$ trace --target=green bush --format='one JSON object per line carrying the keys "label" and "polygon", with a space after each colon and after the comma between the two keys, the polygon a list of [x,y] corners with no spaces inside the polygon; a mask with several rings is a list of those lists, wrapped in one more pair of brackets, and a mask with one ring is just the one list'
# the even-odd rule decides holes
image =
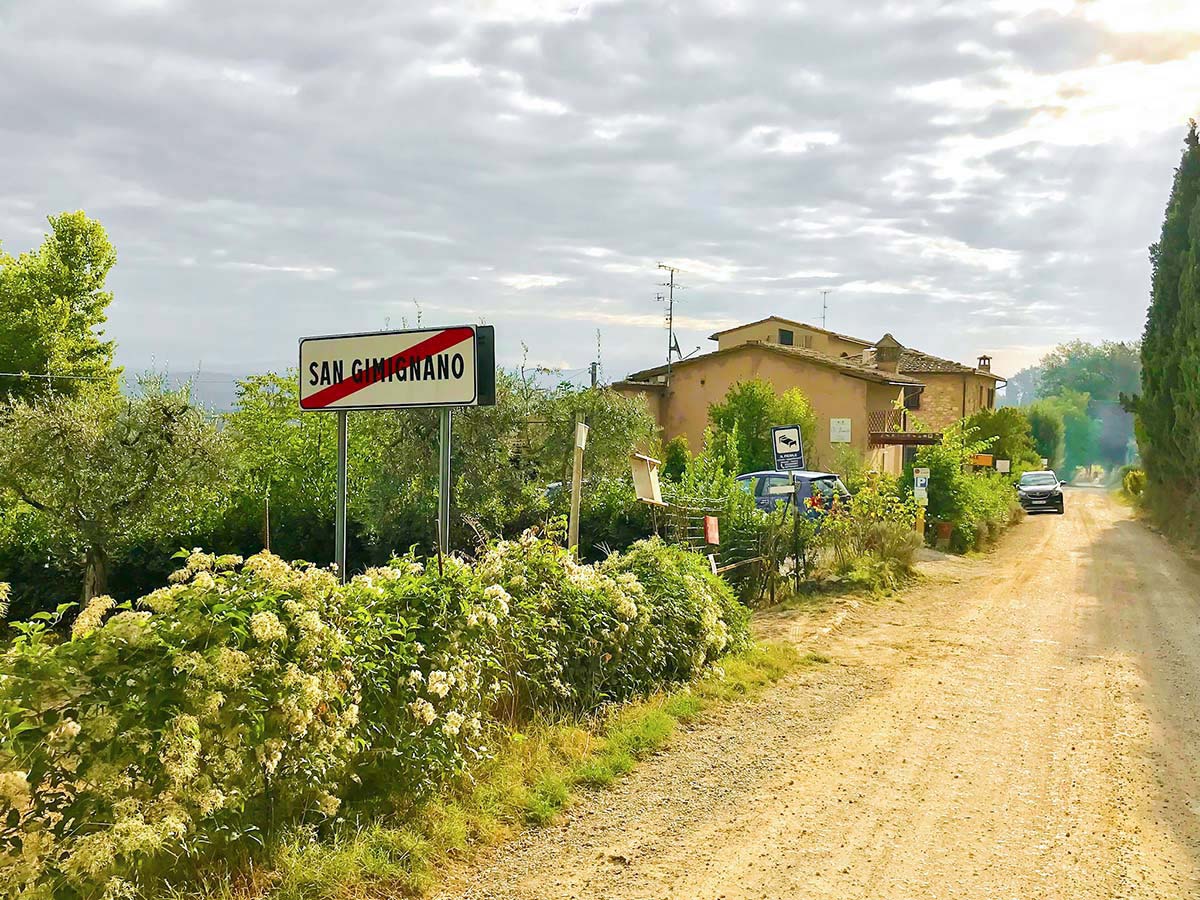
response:
{"label": "green bush", "polygon": [[627,582],[635,580],[642,585],[649,599],[648,630],[644,640],[638,642],[647,670],[657,673],[663,683],[690,679],[708,663],[723,653],[744,648],[749,640],[747,608],[739,602],[726,582],[712,572],[704,557],[654,538],[636,543],[627,553],[613,555],[600,566],[603,571]]}
{"label": "green bush", "polygon": [[818,523],[817,540],[831,555],[836,574],[872,588],[894,589],[911,573],[917,551],[923,543],[915,528],[917,508],[911,496],[901,496],[894,478],[876,473],[867,476],[844,509],[835,508]]}
{"label": "green bush", "polygon": [[487,682],[493,669],[493,631],[509,607],[502,591],[485,590],[475,569],[457,557],[445,557],[441,566],[425,565],[411,554],[356,576],[339,591],[337,624],[347,641],[346,660],[354,679],[361,724],[356,734],[356,752],[350,767],[358,786],[348,785],[343,790],[356,797],[385,797],[408,804],[420,799],[462,768],[478,751]]}
{"label": "green bush", "polygon": [[1130,467],[1125,472],[1122,478],[1122,489],[1126,495],[1132,498],[1141,498],[1145,491],[1146,483],[1146,475],[1144,470],[1134,467]]}
{"label": "green bush", "polygon": [[[977,430],[965,421],[946,428],[941,444],[920,448],[913,465],[930,469],[927,517],[927,528],[933,530],[938,522],[949,523],[952,527],[950,548],[959,553],[984,547],[1015,519],[1019,509],[1012,476],[989,471],[971,472],[967,470],[967,462],[973,455],[988,450],[991,440],[976,441]],[[908,466],[898,488],[905,495],[911,494],[912,466]]]}

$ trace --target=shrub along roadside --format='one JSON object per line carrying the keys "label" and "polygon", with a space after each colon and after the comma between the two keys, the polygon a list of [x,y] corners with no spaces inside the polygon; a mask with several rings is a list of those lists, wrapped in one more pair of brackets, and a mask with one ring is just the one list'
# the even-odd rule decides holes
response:
{"label": "shrub along roadside", "polygon": [[[326,832],[337,825],[342,802],[403,814],[487,756],[488,734],[542,718],[585,714],[696,676],[725,650],[746,644],[746,618],[724,583],[684,552],[649,540],[599,566],[580,565],[555,542],[529,530],[519,541],[494,544],[473,564],[453,556],[429,568],[408,556],[340,585],[328,571],[262,554],[247,560],[193,552],[167,587],[113,611],[109,598],[96,598],[75,620],[70,639],[60,640],[49,627],[52,614],[14,625],[17,635],[0,660],[0,896],[96,897],[142,890],[195,875],[214,859],[249,862],[248,847],[272,841],[287,826]],[[639,569],[656,575],[643,586]]]}
{"label": "shrub along roadside", "polygon": [[342,896],[382,896],[425,893],[436,887],[437,876],[482,848],[510,838],[525,827],[547,823],[585,791],[605,787],[632,770],[638,761],[666,746],[679,724],[695,722],[716,705],[750,698],[798,667],[827,662],[815,654],[800,655],[791,644],[764,644],[725,658],[720,666],[688,686],[655,695],[581,720],[539,721],[502,737],[496,755],[476,765],[439,795],[403,821],[376,819],[367,824],[356,821],[351,808],[330,835],[322,836],[307,827],[284,833],[266,856],[268,865],[238,879],[235,873],[211,871],[200,888],[172,892],[174,900],[226,900],[249,897],[289,900]]}

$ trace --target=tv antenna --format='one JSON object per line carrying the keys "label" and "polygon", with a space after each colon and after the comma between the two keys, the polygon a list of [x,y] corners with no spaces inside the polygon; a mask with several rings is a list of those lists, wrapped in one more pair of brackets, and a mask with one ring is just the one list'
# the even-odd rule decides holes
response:
{"label": "tv antenna", "polygon": [[822,295],[822,328],[826,330],[827,326],[826,324],[827,318],[827,295],[832,292],[832,289],[824,289],[820,291]]}
{"label": "tv antenna", "polygon": [[666,371],[666,382],[670,383],[672,371],[673,354],[678,355],[682,360],[682,354],[673,329],[674,293],[677,287],[681,290],[685,288],[676,284],[675,275],[681,269],[658,262],[657,268],[669,272],[669,281],[658,285],[668,289],[666,296],[660,293],[656,295],[656,299],[667,302],[667,314],[666,319],[668,334],[668,341]]}

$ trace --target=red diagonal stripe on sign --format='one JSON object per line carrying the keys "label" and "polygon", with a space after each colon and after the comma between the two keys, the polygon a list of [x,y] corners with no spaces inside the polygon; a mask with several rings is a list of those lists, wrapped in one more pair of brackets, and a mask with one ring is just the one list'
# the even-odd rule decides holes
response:
{"label": "red diagonal stripe on sign", "polygon": [[[407,363],[424,360],[426,357],[435,355],[473,337],[474,333],[471,328],[462,327],[448,329],[423,340],[389,358],[388,366],[394,368],[399,361],[403,360]],[[360,381],[355,381],[352,377],[348,377],[317,392],[304,399],[300,406],[305,409],[322,408],[345,398],[381,380],[382,376],[376,377],[373,367],[363,370]]]}

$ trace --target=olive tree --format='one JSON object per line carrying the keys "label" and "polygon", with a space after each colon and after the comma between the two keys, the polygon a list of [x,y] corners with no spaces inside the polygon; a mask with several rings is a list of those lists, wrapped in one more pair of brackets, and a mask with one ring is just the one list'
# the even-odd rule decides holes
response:
{"label": "olive tree", "polygon": [[191,403],[187,390],[169,391],[150,381],[131,399],[102,390],[71,396],[53,394],[15,401],[0,413],[0,490],[36,511],[56,554],[83,567],[83,599],[106,592],[111,559],[139,538],[160,531],[185,535],[213,514],[223,497],[222,437],[203,411]]}

